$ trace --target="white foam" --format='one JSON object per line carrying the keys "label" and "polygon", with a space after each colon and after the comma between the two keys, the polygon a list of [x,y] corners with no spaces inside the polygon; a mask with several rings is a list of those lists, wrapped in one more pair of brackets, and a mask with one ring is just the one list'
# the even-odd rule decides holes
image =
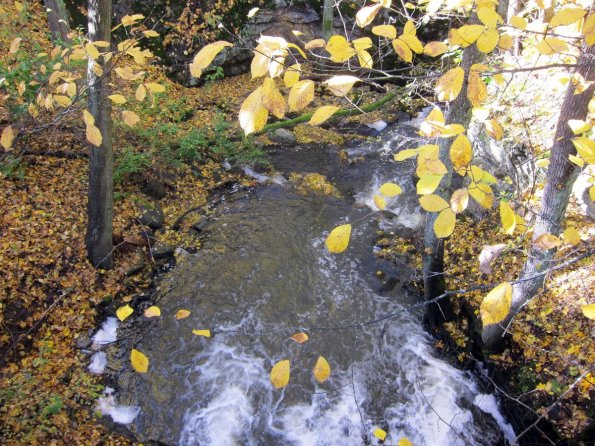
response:
{"label": "white foam", "polygon": [[475,397],[473,402],[479,409],[493,417],[500,427],[507,441],[511,444],[515,444],[516,440],[516,435],[513,428],[504,418],[501,413],[495,396],[491,394],[477,394]]}
{"label": "white foam", "polygon": [[366,124],[366,126],[380,132],[386,128],[388,124],[383,120],[379,120],[375,122],[370,124]]}
{"label": "white foam", "polygon": [[96,408],[100,411],[102,415],[109,415],[115,423],[122,424],[131,424],[140,412],[140,407],[136,406],[131,406],[117,405],[113,394],[106,394],[105,396],[98,398]]}
{"label": "white foam", "polygon": [[90,363],[88,367],[89,371],[94,374],[102,374],[104,371],[107,364],[107,357],[105,352],[100,351],[93,354]]}
{"label": "white foam", "polygon": [[117,318],[113,317],[109,317],[103,322],[102,326],[95,334],[92,338],[93,342],[93,349],[97,350],[101,348],[101,346],[115,342],[117,339],[117,329],[119,324]]}

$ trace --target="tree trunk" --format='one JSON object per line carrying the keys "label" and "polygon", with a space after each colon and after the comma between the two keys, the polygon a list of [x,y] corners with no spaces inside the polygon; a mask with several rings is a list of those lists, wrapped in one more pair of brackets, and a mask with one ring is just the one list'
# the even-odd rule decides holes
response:
{"label": "tree trunk", "polygon": [[334,13],[334,0],[324,0],[323,9],[322,28],[324,39],[327,40],[330,38],[333,33]]}
{"label": "tree trunk", "polygon": [[[102,65],[103,75],[99,77],[93,68],[99,62],[89,59],[87,75],[88,79],[89,97],[88,103],[89,111],[95,119],[95,123],[102,135],[102,143],[99,147],[89,145],[88,227],[87,225],[86,243],[89,260],[94,266],[108,269],[113,267],[112,252],[113,189],[113,166],[111,109],[109,98],[109,75],[110,71],[109,62]],[[100,40],[110,42],[111,36],[111,22],[112,0],[89,0],[89,35],[90,41]]]}
{"label": "tree trunk", "polygon": [[[533,241],[544,234],[559,235],[573,185],[580,169],[569,160],[569,155],[575,155],[576,151],[571,139],[575,136],[567,124],[569,119],[585,120],[588,112],[588,103],[592,97],[595,90],[595,85],[591,86],[581,94],[573,94],[574,86],[570,82],[560,112],[553,146],[551,150],[550,162],[547,172],[540,213],[537,217],[533,232]],[[502,341],[506,326],[526,302],[534,296],[543,285],[547,272],[552,265],[555,249],[545,250],[532,246],[520,276],[521,282],[513,287],[513,292],[511,308],[509,315],[502,324],[487,325],[483,328],[482,337],[485,344],[488,348],[497,348]],[[595,46],[591,46],[580,58],[578,71],[586,80],[591,81],[595,80]]]}
{"label": "tree trunk", "polygon": [[70,40],[68,34],[70,30],[68,17],[65,5],[63,0],[44,0],[44,4],[46,9],[48,22],[53,41],[60,41],[67,44]]}

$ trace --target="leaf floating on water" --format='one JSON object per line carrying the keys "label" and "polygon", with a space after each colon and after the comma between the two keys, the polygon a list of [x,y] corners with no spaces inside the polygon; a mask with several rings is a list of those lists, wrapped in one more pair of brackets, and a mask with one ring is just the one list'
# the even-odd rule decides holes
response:
{"label": "leaf floating on water", "polygon": [[130,357],[131,363],[135,371],[139,373],[144,373],[148,372],[149,360],[146,355],[136,349],[132,349]]}
{"label": "leaf floating on water", "polygon": [[407,438],[405,436],[398,441],[397,446],[413,446],[412,442]]}
{"label": "leaf floating on water", "polygon": [[177,320],[183,319],[188,317],[191,313],[189,310],[183,309],[179,309],[181,310],[178,310],[175,316]]}
{"label": "leaf floating on water", "polygon": [[314,368],[313,373],[318,382],[322,383],[328,379],[330,375],[331,371],[330,365],[324,357],[319,356]]}
{"label": "leaf floating on water", "polygon": [[325,242],[327,249],[332,253],[341,253],[345,251],[348,246],[351,233],[351,224],[346,224],[337,227],[333,229],[327,238]]}
{"label": "leaf floating on water", "polygon": [[151,306],[144,311],[144,316],[148,318],[157,317],[161,316],[161,312],[159,307],[155,306]]}
{"label": "leaf floating on water", "polygon": [[209,338],[211,337],[211,333],[210,330],[206,329],[202,329],[198,330],[199,329],[195,329],[191,331],[194,335],[201,336]]}
{"label": "leaf floating on water", "polygon": [[121,321],[123,321],[127,318],[133,313],[133,309],[127,304],[127,305],[119,307],[116,311],[117,318]]}
{"label": "leaf floating on water", "polygon": [[308,335],[302,332],[290,336],[292,337],[289,338],[300,344],[301,344],[305,342],[309,339]]}
{"label": "leaf floating on water", "polygon": [[375,437],[382,441],[384,441],[387,435],[387,432],[380,428],[376,428],[375,430],[374,428],[373,434]]}
{"label": "leaf floating on water", "polygon": [[271,382],[276,389],[284,388],[288,384],[290,376],[290,360],[281,360],[274,365],[272,369],[270,374],[270,378]]}

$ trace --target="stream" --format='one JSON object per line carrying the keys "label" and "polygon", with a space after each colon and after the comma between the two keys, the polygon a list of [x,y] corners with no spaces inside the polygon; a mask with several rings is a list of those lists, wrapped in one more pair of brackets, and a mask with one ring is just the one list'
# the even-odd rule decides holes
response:
{"label": "stream", "polygon": [[[163,277],[151,303],[161,308],[162,317],[149,319],[138,317],[119,345],[121,369],[115,376],[117,392],[115,400],[132,414],[124,421],[139,441],[173,445],[349,445],[380,444],[371,432],[378,426],[388,433],[385,444],[395,445],[405,436],[415,445],[501,445],[514,435],[501,416],[494,395],[484,394],[473,374],[459,370],[438,357],[421,323],[422,310],[409,310],[421,297],[411,284],[415,271],[405,263],[395,265],[379,261],[373,252],[378,230],[412,232],[422,224],[411,175],[412,163],[393,163],[390,154],[398,147],[414,147],[416,137],[411,127],[400,125],[386,131],[380,141],[345,149],[349,161],[339,162],[338,148],[314,146],[272,150],[272,160],[278,172],[322,172],[342,193],[342,197],[300,193],[289,181],[271,181],[256,174],[263,184],[252,189],[232,191],[215,209],[201,235],[205,247],[194,255],[188,255]],[[392,213],[374,213],[371,203],[374,190],[386,180],[402,185],[404,192],[389,207]],[[331,229],[348,221],[354,225],[349,249],[341,255],[328,254],[323,242]],[[277,391],[268,380],[272,365],[283,358],[292,361],[289,386]],[[128,359],[131,347],[140,350],[151,359],[147,374],[134,373]],[[327,359],[333,372],[323,385],[314,380],[312,369],[319,355]],[[288,338],[299,331],[307,333],[310,339],[301,345]],[[211,329],[212,338],[192,335],[192,329]],[[182,308],[192,312],[188,318],[177,320],[173,315]],[[389,313],[395,317],[376,323],[371,322]]]}

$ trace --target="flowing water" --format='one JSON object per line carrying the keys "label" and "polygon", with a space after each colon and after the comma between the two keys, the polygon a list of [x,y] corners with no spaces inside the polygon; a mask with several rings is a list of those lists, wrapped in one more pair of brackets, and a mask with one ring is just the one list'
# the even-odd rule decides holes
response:
{"label": "flowing water", "polygon": [[[411,196],[410,167],[381,164],[382,144],[369,149],[353,148],[347,155],[360,160],[352,167],[340,167],[335,161],[337,153],[319,148],[279,154],[274,159],[288,170],[306,171],[321,170],[330,175],[340,189],[354,196],[347,199],[300,193],[290,184],[270,184],[232,195],[218,206],[204,235],[204,249],[186,258],[163,278],[153,300],[161,309],[162,317],[136,321],[122,351],[137,348],[151,359],[149,372],[141,375],[129,369],[127,354],[122,354],[123,371],[118,374],[118,402],[141,409],[129,426],[139,440],[184,445],[358,445],[378,442],[371,434],[376,426],[389,432],[385,444],[395,444],[404,436],[417,445],[491,445],[503,443],[504,435],[494,418],[483,411],[498,411],[493,395],[483,395],[473,377],[438,358],[421,324],[421,313],[409,310],[420,298],[410,285],[413,272],[407,265],[392,267],[378,263],[373,251],[379,220],[366,205],[376,184],[394,178],[407,189],[393,209],[404,226],[392,226],[398,231],[421,222]],[[330,255],[324,247],[324,238],[333,227],[347,221],[355,223],[351,245],[344,255]],[[291,360],[291,379],[286,389],[275,390],[268,379],[272,365],[283,358]],[[319,385],[311,373],[319,355],[325,356],[332,368],[331,379]],[[301,346],[288,338],[301,330],[311,338]],[[213,337],[208,339],[191,334],[193,329],[212,329]],[[177,320],[172,316],[180,309],[191,310],[189,318]],[[381,282],[375,275],[378,268],[388,272]],[[392,319],[372,323],[386,314],[396,314]]]}

